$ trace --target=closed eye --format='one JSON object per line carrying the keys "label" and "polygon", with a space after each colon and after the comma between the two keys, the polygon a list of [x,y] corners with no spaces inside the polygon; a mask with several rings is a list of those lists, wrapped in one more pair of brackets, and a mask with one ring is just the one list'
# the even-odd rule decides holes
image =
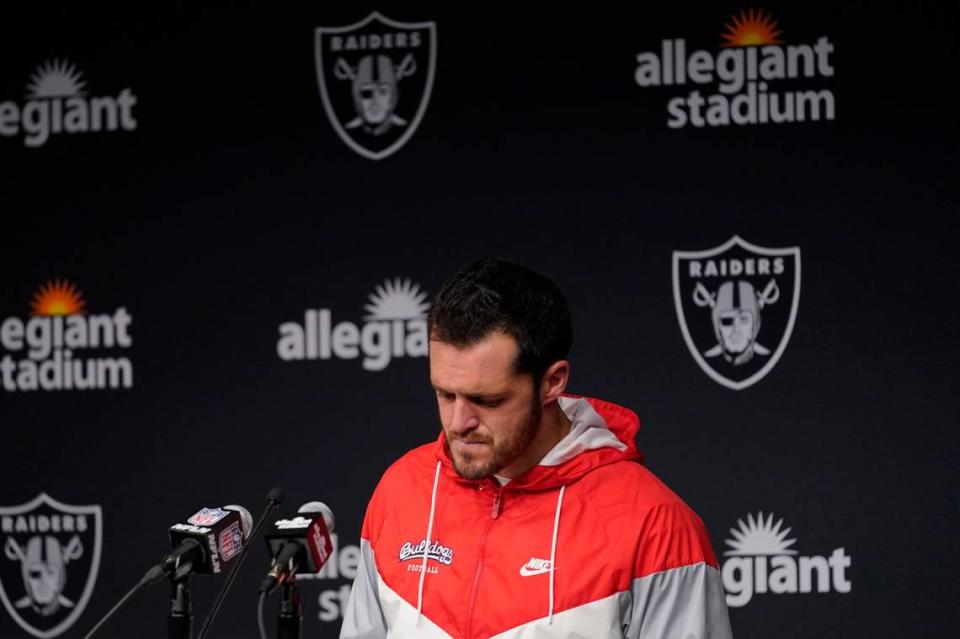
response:
{"label": "closed eye", "polygon": [[487,408],[495,408],[503,404],[505,400],[504,398],[490,398],[482,397],[468,396],[468,399],[473,403],[479,406]]}

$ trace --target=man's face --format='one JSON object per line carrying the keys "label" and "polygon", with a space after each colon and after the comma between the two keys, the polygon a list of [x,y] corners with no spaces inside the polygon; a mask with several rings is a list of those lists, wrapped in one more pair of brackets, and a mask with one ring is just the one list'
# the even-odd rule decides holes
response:
{"label": "man's face", "polygon": [[526,451],[537,434],[543,412],[530,375],[518,373],[513,368],[519,350],[514,339],[498,330],[473,346],[462,348],[431,339],[429,356],[431,383],[436,392],[440,418],[455,470],[466,479],[480,479],[494,475],[506,469]]}
{"label": "man's face", "polygon": [[745,351],[752,341],[754,324],[753,314],[749,311],[740,309],[733,309],[722,312],[719,317],[720,332],[724,347],[727,352],[739,354]]}

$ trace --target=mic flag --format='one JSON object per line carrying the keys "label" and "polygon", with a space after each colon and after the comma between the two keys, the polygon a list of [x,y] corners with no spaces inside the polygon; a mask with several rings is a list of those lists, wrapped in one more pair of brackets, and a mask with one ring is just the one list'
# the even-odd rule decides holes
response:
{"label": "mic flag", "polygon": [[231,505],[221,508],[203,508],[182,523],[175,524],[168,530],[173,551],[161,561],[165,574],[179,578],[188,574],[215,574],[224,571],[240,553],[252,529],[252,518],[248,510],[241,506]]}
{"label": "mic flag", "polygon": [[295,516],[282,516],[276,520],[265,535],[273,561],[271,569],[261,586],[261,591],[269,592],[285,580],[292,580],[298,572],[318,573],[333,552],[333,547],[330,534],[334,527],[334,519],[331,509],[321,502],[309,502],[301,507]]}

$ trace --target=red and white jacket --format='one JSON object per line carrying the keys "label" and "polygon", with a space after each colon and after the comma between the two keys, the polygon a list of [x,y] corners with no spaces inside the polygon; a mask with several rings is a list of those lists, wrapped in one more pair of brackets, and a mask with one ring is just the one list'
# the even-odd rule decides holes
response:
{"label": "red and white jacket", "polygon": [[563,397],[559,404],[572,423],[571,432],[533,469],[502,486],[496,480],[466,481],[454,471],[441,435],[436,442],[412,450],[387,469],[370,502],[362,528],[360,566],[345,613],[340,639],[407,638],[475,638],[522,639],[547,637],[588,638],[726,639],[732,637],[717,563],[706,530],[696,514],[641,464],[634,440],[640,422],[632,411],[601,400]]}

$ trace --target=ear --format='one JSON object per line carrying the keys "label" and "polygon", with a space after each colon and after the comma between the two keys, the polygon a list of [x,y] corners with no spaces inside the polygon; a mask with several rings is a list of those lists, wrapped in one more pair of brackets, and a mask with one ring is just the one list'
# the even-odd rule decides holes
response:
{"label": "ear", "polygon": [[565,391],[569,379],[570,371],[570,363],[566,360],[559,360],[551,365],[544,373],[540,386],[540,390],[541,402],[545,405],[556,401]]}

